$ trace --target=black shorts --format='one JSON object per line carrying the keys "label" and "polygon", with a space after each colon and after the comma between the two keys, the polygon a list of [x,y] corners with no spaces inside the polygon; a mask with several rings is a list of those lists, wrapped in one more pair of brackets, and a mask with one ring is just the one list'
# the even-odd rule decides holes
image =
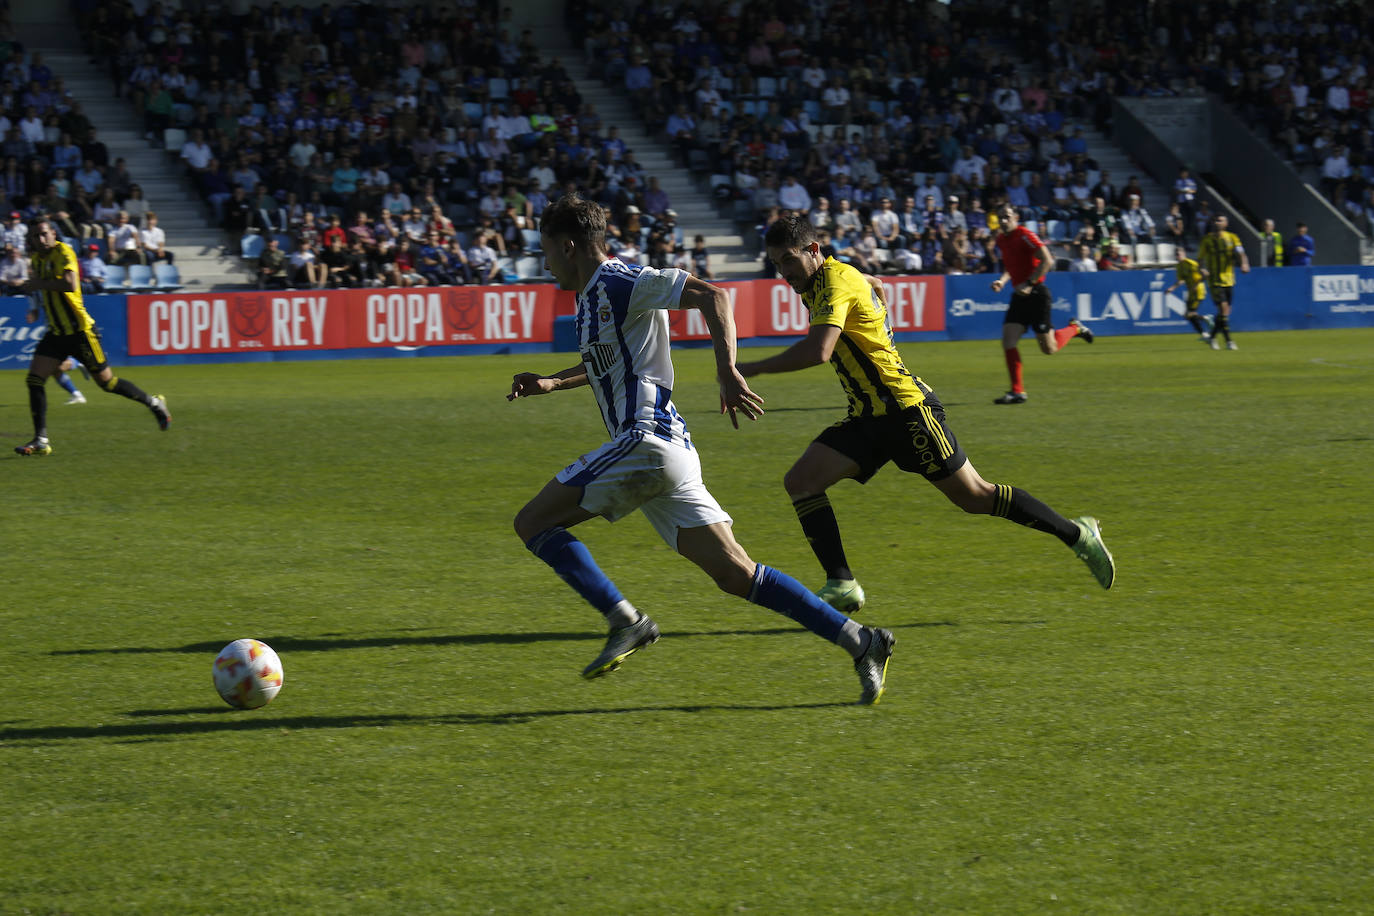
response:
{"label": "black shorts", "polygon": [[891,461],[904,471],[918,473],[931,481],[943,480],[959,470],[967,460],[954,435],[945,425],[943,407],[932,395],[925,403],[898,413],[869,418],[849,416],[823,431],[814,441],[830,447],[854,461],[861,469],[854,479],[865,484],[884,464]]}
{"label": "black shorts", "polygon": [[88,330],[71,334],[56,334],[50,329],[39,342],[34,352],[36,356],[45,356],[61,361],[71,357],[82,363],[91,374],[98,373],[109,367],[98,330],[93,327]]}
{"label": "black shorts", "polygon": [[1225,304],[1230,305],[1232,301],[1233,286],[1213,286],[1209,289],[1214,302],[1218,305]]}
{"label": "black shorts", "polygon": [[1024,325],[1038,334],[1049,333],[1052,329],[1052,300],[1049,290],[1042,282],[1034,285],[1029,293],[1014,292],[1004,319],[1004,324],[1012,323]]}

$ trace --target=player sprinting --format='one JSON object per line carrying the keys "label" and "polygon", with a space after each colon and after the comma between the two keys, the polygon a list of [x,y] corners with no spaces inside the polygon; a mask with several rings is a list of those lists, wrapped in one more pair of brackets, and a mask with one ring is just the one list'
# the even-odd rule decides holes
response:
{"label": "player sprinting", "polygon": [[142,403],[150,409],[161,429],[166,430],[171,420],[164,397],[159,395],[149,396],[129,380],[117,378],[106,361],[99,334],[83,304],[77,259],[70,246],[58,239],[55,227],[46,220],[38,220],[32,226],[29,237],[36,240],[31,260],[30,279],[23,284],[23,292],[35,294],[38,303],[28,311],[27,319],[32,322],[37,319],[40,305],[46,316],[47,330],[37,346],[26,377],[35,438],[14,450],[21,456],[46,456],[52,452],[46,429],[47,402],[45,385],[48,378],[58,372],[66,359],[76,358],[104,390]]}
{"label": "player sprinting", "polygon": [[563,289],[577,291],[575,323],[582,358],[578,364],[551,375],[524,372],[514,375],[509,400],[590,385],[611,440],[563,469],[517,513],[513,526],[526,547],[607,618],[609,634],[603,651],[582,671],[590,679],[615,670],[630,654],[660,638],[657,624],[628,601],[596,564],[586,546],[566,529],[598,515],[613,522],[639,508],[667,544],[706,572],[721,589],[789,617],[851,653],[861,686],[860,704],[876,704],[884,693],[886,668],[896,639],[889,630],[862,626],[821,601],[790,576],[753,561],[733,536],[730,519],[703,485],[698,454],[671,398],[674,381],[666,309],[698,308],[708,326],[715,351],[722,409],[738,428],[738,412],[753,420],[762,414],[762,398],[751,391],[735,367],[735,331],[727,293],[678,269],[657,270],[612,259],[605,247],[606,222],[600,206],[572,194],[546,208],[539,229],[547,268]]}
{"label": "player sprinting", "polygon": [[1197,332],[1201,341],[1209,343],[1212,339],[1212,324],[1209,318],[1200,314],[1198,310],[1206,294],[1206,289],[1198,262],[1188,257],[1186,244],[1180,243],[1176,247],[1177,258],[1175,283],[1166,288],[1165,293],[1172,293],[1177,287],[1182,286],[1186,292],[1185,317]]}
{"label": "player sprinting", "polygon": [[849,565],[827,491],[842,479],[866,482],[890,460],[903,470],[920,474],[965,512],[998,516],[1057,537],[1087,564],[1102,588],[1111,588],[1115,574],[1114,560],[1102,541],[1098,521],[1090,516],[1069,520],[1020,488],[986,482],[973,467],[946,423],[942,404],[928,385],[907,370],[895,345],[878,281],[820,252],[815,231],[806,218],[778,219],[764,236],[768,258],[808,308],[811,324],[808,336],[775,356],[737,366],[746,378],[762,373],[795,371],[830,361],[850,402],[847,417],[820,433],[783,478],[805,535],[828,578],[819,595],[837,608],[851,613],[864,606],[865,596]]}
{"label": "player sprinting", "polygon": [[1202,276],[1207,284],[1216,308],[1215,324],[1210,341],[1211,349],[1221,349],[1217,336],[1225,336],[1227,350],[1239,349],[1230,332],[1229,317],[1232,309],[1235,280],[1235,263],[1239,261],[1242,272],[1248,273],[1250,269],[1248,258],[1238,237],[1227,230],[1228,220],[1224,214],[1213,218],[1208,232],[1199,243],[1198,260]]}
{"label": "player sprinting", "polygon": [[995,404],[1022,404],[1029,399],[1023,383],[1022,362],[1018,342],[1028,328],[1033,329],[1042,352],[1049,356],[1057,353],[1071,338],[1080,337],[1087,343],[1093,343],[1093,334],[1087,326],[1073,318],[1065,328],[1054,329],[1052,325],[1052,298],[1043,281],[1055,262],[1048,248],[1036,234],[1020,224],[1019,210],[1008,202],[997,209],[999,224],[996,241],[1004,267],[1003,274],[990,285],[994,292],[999,292],[1010,282],[1014,291],[1003,322],[1002,344],[1010,382],[1010,391],[994,400]]}

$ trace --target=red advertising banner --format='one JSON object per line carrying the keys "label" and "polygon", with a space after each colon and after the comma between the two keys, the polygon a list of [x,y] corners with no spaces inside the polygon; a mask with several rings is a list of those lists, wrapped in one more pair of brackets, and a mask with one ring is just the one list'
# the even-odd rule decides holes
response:
{"label": "red advertising banner", "polygon": [[[546,284],[512,286],[382,289],[177,293],[127,296],[129,354],[137,356],[180,354],[504,344],[552,342],[554,316],[572,313],[572,294]],[[806,335],[810,318],[799,297],[781,279],[720,282],[731,298],[738,338]],[[889,317],[893,332],[945,330],[944,278],[939,276],[883,278]],[[670,330],[675,340],[708,340],[710,334],[698,310],[670,311]]]}
{"label": "red advertising banner", "polygon": [[[755,336],[754,284],[758,281],[720,281],[715,284],[725,289],[730,298],[736,329],[737,340]],[[710,339],[709,330],[699,311],[694,308],[669,311],[669,324],[671,339],[676,340],[702,341]]]}
{"label": "red advertising banner", "polygon": [[[944,276],[902,276],[882,278],[889,321],[894,332],[941,331],[945,329]],[[799,296],[782,280],[752,280],[755,316],[754,336],[790,336],[805,335],[809,330],[809,315]]]}
{"label": "red advertising banner", "polygon": [[522,286],[336,290],[181,293],[127,296],[129,354],[133,355],[362,348],[377,347],[550,342],[557,298],[562,298],[552,285],[543,284]]}

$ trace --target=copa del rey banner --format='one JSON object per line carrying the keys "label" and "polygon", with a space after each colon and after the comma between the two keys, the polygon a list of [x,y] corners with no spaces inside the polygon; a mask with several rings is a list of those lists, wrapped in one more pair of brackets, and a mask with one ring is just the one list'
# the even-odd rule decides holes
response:
{"label": "copa del rey banner", "polygon": [[571,311],[571,296],[547,284],[522,286],[385,289],[180,293],[127,296],[129,354],[139,356],[151,355],[437,346],[550,342],[554,318],[562,300],[561,312]]}
{"label": "copa del rey banner", "polygon": [[[554,317],[573,313],[572,294],[546,284],[524,286],[185,293],[127,296],[128,353],[135,356],[310,350],[545,343],[552,342]],[[738,338],[800,336],[809,332],[809,318],[800,298],[781,279],[721,282],[732,299]],[[883,278],[889,319],[893,332],[945,330],[945,279],[940,276]],[[675,340],[708,340],[710,334],[698,311],[684,310],[670,312],[670,327]]]}
{"label": "copa del rey banner", "polygon": [[[798,296],[783,280],[752,280],[718,283],[731,296],[738,338],[801,336],[809,333],[809,314]],[[945,329],[944,276],[882,277],[889,320],[893,332],[941,331]],[[671,312],[670,327],[674,340],[709,340],[709,331],[699,312],[692,310]]]}

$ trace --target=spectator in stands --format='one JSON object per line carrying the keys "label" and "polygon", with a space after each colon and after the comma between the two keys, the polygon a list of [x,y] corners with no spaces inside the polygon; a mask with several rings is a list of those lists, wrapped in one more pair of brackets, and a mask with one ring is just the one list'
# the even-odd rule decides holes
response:
{"label": "spectator in stands", "polygon": [[108,275],[106,264],[100,255],[101,247],[97,244],[89,244],[82,247],[81,257],[78,263],[82,292],[86,294],[100,294],[105,291]]}
{"label": "spectator in stands", "polygon": [[1308,226],[1303,222],[1297,222],[1296,227],[1296,233],[1289,239],[1287,250],[1289,266],[1311,266],[1315,255],[1315,242],[1313,238],[1308,232]]}
{"label": "spectator in stands", "polygon": [[0,288],[4,295],[15,296],[24,294],[23,286],[29,280],[29,262],[22,252],[9,243],[5,243],[3,247],[3,259],[0,259]]}
{"label": "spectator in stands", "polygon": [[[324,288],[327,280],[327,271],[317,255],[314,242],[308,239],[302,241],[289,257],[290,271],[290,287],[314,289]],[[276,241],[272,239],[269,244]]]}
{"label": "spectator in stands", "polygon": [[1260,251],[1258,261],[1258,266],[1271,267],[1284,266],[1284,245],[1281,233],[1276,230],[1274,220],[1266,218],[1263,222],[1259,236]]}
{"label": "spectator in stands", "polygon": [[[255,225],[254,209],[245,189],[240,185],[234,185],[230,197],[223,202],[222,209],[223,216],[221,224],[232,237],[239,238]],[[101,208],[97,205],[97,218]]]}
{"label": "spectator in stands", "polygon": [[0,231],[0,244],[5,247],[12,248],[22,256],[27,254],[27,247],[28,225],[24,222],[21,211],[11,211],[9,218]]}
{"label": "spectator in stands", "polygon": [[170,265],[174,263],[175,259],[174,253],[166,248],[166,232],[159,227],[157,214],[149,210],[146,215],[146,226],[139,231],[140,245],[144,258],[144,263],[152,263],[163,261]]}
{"label": "spectator in stands", "polygon": [[[1190,170],[1186,167],[1181,167],[1177,178],[1174,183],[1174,201],[1178,204],[1185,226],[1190,227],[1194,226],[1197,207],[1197,182],[1191,177]],[[1199,230],[1198,235],[1202,234]]]}
{"label": "spectator in stands", "polygon": [[1099,264],[1094,260],[1090,246],[1082,243],[1075,246],[1076,256],[1070,260],[1070,272],[1096,272]]}
{"label": "spectator in stands", "polygon": [[862,229],[862,222],[858,214],[852,207],[850,200],[846,199],[840,199],[838,205],[838,210],[835,214],[833,230],[838,247],[857,237]]}
{"label": "spectator in stands", "polygon": [[692,274],[698,278],[709,281],[714,279],[710,264],[710,254],[703,235],[698,234],[693,237],[693,245],[689,253]]}
{"label": "spectator in stands", "polygon": [[1131,195],[1127,209],[1120,216],[1119,224],[1124,238],[1128,243],[1150,243],[1154,241],[1155,223],[1153,219],[1141,204],[1140,197],[1136,195]]}
{"label": "spectator in stands", "polygon": [[129,215],[130,221],[137,226],[146,226],[146,219],[149,213],[149,202],[144,198],[141,186],[135,184],[130,187],[129,196],[123,200],[121,206]]}
{"label": "spectator in stands", "polygon": [[871,212],[869,224],[876,242],[877,247],[887,250],[891,250],[901,247],[901,223],[899,215],[893,208],[891,199],[883,196],[878,203],[878,207]]}
{"label": "spectator in stands", "polygon": [[214,153],[209,144],[205,142],[203,130],[193,129],[180,151],[180,158],[190,172],[194,175],[198,175],[206,170],[214,160]]}
{"label": "spectator in stands", "polygon": [[1097,263],[1099,271],[1110,271],[1125,270],[1129,268],[1129,257],[1122,253],[1118,245],[1114,240],[1109,240],[1102,250]]}
{"label": "spectator in stands", "polygon": [[114,225],[108,236],[109,251],[113,263],[120,266],[128,266],[134,264],[147,264],[146,259],[142,250],[139,231],[129,220],[127,212],[121,210],[117,213]]}
{"label": "spectator in stands", "polygon": [[488,285],[500,282],[500,268],[496,252],[491,246],[493,232],[481,231],[474,236],[473,241],[467,252],[467,262],[478,284]]}
{"label": "spectator in stands", "polygon": [[946,197],[947,205],[947,210],[944,216],[943,226],[946,233],[951,234],[957,231],[967,232],[969,227],[966,215],[962,210],[960,198],[956,195],[950,195]]}
{"label": "spectator in stands", "polygon": [[287,261],[285,253],[281,251],[279,239],[273,235],[267,239],[266,244],[258,260],[257,273],[257,282],[261,289],[285,289],[288,284]]}

